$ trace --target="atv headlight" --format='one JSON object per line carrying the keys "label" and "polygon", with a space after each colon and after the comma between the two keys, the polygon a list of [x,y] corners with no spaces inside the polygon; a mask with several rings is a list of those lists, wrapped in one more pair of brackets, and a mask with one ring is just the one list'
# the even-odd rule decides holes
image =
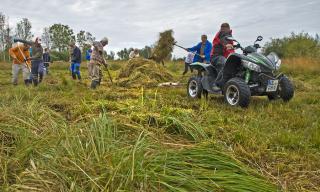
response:
{"label": "atv headlight", "polygon": [[281,59],[278,59],[278,61],[276,61],[276,70],[279,70],[281,66],[282,62]]}
{"label": "atv headlight", "polygon": [[260,66],[251,62],[243,60],[242,63],[243,66],[253,71],[259,72],[260,74],[261,70]]}

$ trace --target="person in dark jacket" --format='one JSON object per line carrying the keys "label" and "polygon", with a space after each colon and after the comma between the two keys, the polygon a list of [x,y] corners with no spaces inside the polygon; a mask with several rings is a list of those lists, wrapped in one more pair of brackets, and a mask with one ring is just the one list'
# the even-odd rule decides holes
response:
{"label": "person in dark jacket", "polygon": [[223,82],[225,81],[223,78],[222,73],[227,57],[231,54],[235,52],[233,46],[233,42],[226,39],[228,36],[232,36],[232,31],[229,24],[224,22],[221,26],[220,31],[218,32],[213,40],[213,47],[211,53],[211,64],[214,65],[218,72],[218,77],[217,75],[216,81],[217,83],[213,86],[213,90],[217,91],[221,89],[217,86],[222,86]]}
{"label": "person in dark jacket", "polygon": [[31,64],[32,81],[34,85],[34,86],[38,86],[39,82],[40,84],[43,78],[43,49],[41,45],[41,40],[39,37],[35,37],[33,41],[28,41],[20,39],[14,39],[14,42],[20,42],[31,46],[31,58],[30,56]]}
{"label": "person in dark jacket", "polygon": [[44,67],[46,75],[50,74],[49,73],[49,66],[51,62],[51,59],[49,51],[46,47],[45,50],[45,51],[43,55],[43,59]]}
{"label": "person in dark jacket", "polygon": [[69,47],[70,45],[71,56],[70,54],[71,62],[71,68],[70,68],[72,75],[72,77],[75,81],[78,77],[78,80],[81,80],[80,68],[81,60],[81,52],[79,48],[75,45],[75,42],[70,42]]}
{"label": "person in dark jacket", "polygon": [[201,38],[201,42],[196,45],[196,46],[186,49],[190,52],[196,52],[197,54],[196,56],[195,54],[194,60],[193,62],[210,63],[210,55],[212,47],[212,45],[207,39],[207,35],[202,35]]}

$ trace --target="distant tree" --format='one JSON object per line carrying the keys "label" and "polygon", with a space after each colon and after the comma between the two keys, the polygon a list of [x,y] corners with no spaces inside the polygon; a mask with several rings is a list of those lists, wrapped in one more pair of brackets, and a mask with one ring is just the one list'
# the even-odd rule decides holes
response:
{"label": "distant tree", "polygon": [[8,49],[12,47],[12,29],[9,24],[8,18],[7,17],[7,22],[4,29],[4,38],[5,50],[7,51]]}
{"label": "distant tree", "polygon": [[86,35],[85,31],[81,30],[78,34],[77,32],[76,38],[77,36],[77,42],[81,49],[82,48],[83,48],[86,43]]}
{"label": "distant tree", "polygon": [[32,26],[31,22],[26,18],[24,18],[16,24],[15,35],[17,37],[24,40],[31,40],[31,39],[33,36],[32,31],[31,33]]}
{"label": "distant tree", "polygon": [[97,39],[94,37],[93,36],[90,32],[86,32],[86,36],[85,34],[87,43],[91,44]]}
{"label": "distant tree", "polygon": [[76,35],[77,39],[77,42],[81,49],[84,51],[88,49],[86,45],[89,44],[91,45],[95,39],[90,32],[86,32],[82,30]]}
{"label": "distant tree", "polygon": [[140,53],[140,56],[146,58],[150,58],[152,53],[152,47],[148,46],[145,46],[145,47],[141,49],[139,53]]}
{"label": "distant tree", "polygon": [[109,53],[107,58],[109,59],[107,60],[114,60],[115,58],[115,52],[111,51],[110,50],[110,55]]}
{"label": "distant tree", "polygon": [[50,38],[52,42],[52,48],[60,51],[64,51],[68,50],[68,45],[71,40],[75,40],[74,32],[73,31],[68,25],[58,24],[54,24],[49,28]]}
{"label": "distant tree", "polygon": [[320,55],[320,48],[319,37],[317,36],[313,37],[307,33],[301,33],[297,34],[293,33],[290,36],[282,38],[273,39],[265,45],[264,49],[264,53],[269,54],[270,52],[274,52],[276,53],[281,57],[319,57]]}
{"label": "distant tree", "polygon": [[52,41],[51,43],[50,33],[50,29],[47,27],[46,26],[43,30],[42,36],[42,40],[44,44],[46,47],[46,48],[51,49]]}
{"label": "distant tree", "polygon": [[[5,40],[4,36],[5,34],[5,30],[6,18],[4,14],[0,12],[0,40],[1,48],[0,46],[1,51],[4,51],[5,49]],[[3,55],[3,60],[5,60],[5,54],[1,54]]]}
{"label": "distant tree", "polygon": [[129,59],[129,55],[132,50],[135,50],[132,48],[128,48],[130,49],[125,48],[124,49],[119,51],[118,53],[117,51],[117,54],[120,60],[128,60]]}

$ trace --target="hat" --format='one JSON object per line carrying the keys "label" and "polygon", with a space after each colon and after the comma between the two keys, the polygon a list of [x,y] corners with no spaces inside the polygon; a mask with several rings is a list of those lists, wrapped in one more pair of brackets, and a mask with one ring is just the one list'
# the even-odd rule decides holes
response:
{"label": "hat", "polygon": [[101,42],[108,43],[108,39],[109,38],[105,37],[101,40]]}
{"label": "hat", "polygon": [[42,41],[40,37],[33,37],[33,42],[37,42],[36,41],[40,44],[42,43]]}

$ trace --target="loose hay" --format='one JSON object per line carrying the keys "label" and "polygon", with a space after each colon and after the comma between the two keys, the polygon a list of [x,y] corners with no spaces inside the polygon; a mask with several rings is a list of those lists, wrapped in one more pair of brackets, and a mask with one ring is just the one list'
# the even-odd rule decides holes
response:
{"label": "loose hay", "polygon": [[127,87],[142,87],[140,86],[150,87],[157,86],[159,83],[173,80],[173,76],[162,66],[161,66],[154,62],[155,61],[140,58],[136,58],[128,61],[127,65],[123,68],[122,68],[118,77],[118,82],[116,83],[120,86]]}
{"label": "loose hay", "polygon": [[159,36],[159,40],[157,41],[153,51],[152,58],[154,60],[158,63],[162,62],[170,57],[174,47],[174,44],[175,40],[173,36],[173,30],[169,30],[162,32]]}

